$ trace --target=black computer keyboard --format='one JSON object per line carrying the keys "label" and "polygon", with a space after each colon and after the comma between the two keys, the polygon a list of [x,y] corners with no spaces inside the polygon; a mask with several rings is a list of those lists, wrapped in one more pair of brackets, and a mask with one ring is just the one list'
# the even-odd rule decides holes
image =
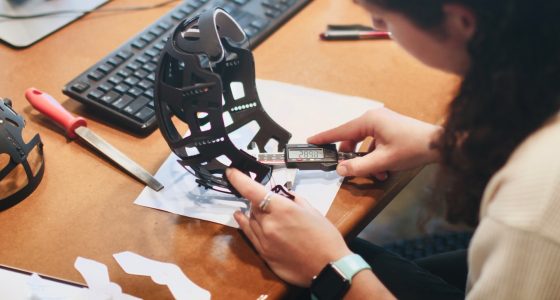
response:
{"label": "black computer keyboard", "polygon": [[416,239],[401,240],[383,245],[382,247],[401,256],[410,260],[415,260],[437,254],[458,250],[467,249],[473,234],[470,230],[465,232],[456,232],[437,234],[415,238]]}
{"label": "black computer keyboard", "polygon": [[154,109],[154,89],[155,73],[160,53],[171,30],[183,19],[194,16],[207,9],[218,6],[229,12],[241,25],[249,39],[252,49],[312,0],[189,0],[183,2],[135,36],[71,81],[63,89],[63,93],[68,96],[96,109],[101,113],[100,118],[110,123],[140,134],[146,134],[154,130],[157,126]]}

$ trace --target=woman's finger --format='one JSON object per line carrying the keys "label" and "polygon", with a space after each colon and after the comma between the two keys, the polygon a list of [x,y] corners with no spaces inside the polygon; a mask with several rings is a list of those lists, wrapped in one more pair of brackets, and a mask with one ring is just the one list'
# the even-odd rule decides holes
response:
{"label": "woman's finger", "polygon": [[250,223],[250,220],[246,215],[239,211],[234,212],[234,218],[239,225],[240,228],[247,237],[251,242],[259,253],[260,255],[262,252],[262,248],[261,243]]}
{"label": "woman's finger", "polygon": [[352,120],[339,126],[312,136],[307,139],[307,143],[318,144],[325,144],[337,142],[342,141],[361,141],[366,137],[373,134],[369,134],[369,129],[364,127],[367,123],[365,119],[365,114],[360,117]]}
{"label": "woman's finger", "polygon": [[257,220],[253,218],[249,218],[249,225],[251,228],[260,245],[262,246],[261,241],[265,238],[266,238],[263,233],[262,230],[261,226]]}
{"label": "woman's finger", "polygon": [[337,173],[342,176],[359,176],[363,177],[385,172],[387,171],[386,164],[387,162],[384,156],[382,155],[380,150],[376,150],[362,157],[358,157],[341,162],[337,167]]}
{"label": "woman's finger", "polygon": [[[245,198],[250,201],[251,209],[256,220],[260,222],[263,216],[274,211],[276,207],[280,207],[291,204],[291,200],[288,199],[271,191],[267,191],[266,188],[243,173],[236,169],[232,168],[229,168],[225,171],[229,181],[238,192]],[[263,204],[267,201],[266,205]]]}

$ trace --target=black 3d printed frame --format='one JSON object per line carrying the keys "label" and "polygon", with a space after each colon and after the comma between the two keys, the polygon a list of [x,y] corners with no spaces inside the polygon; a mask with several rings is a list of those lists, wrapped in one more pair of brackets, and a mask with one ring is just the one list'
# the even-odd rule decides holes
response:
{"label": "black 3d printed frame", "polygon": [[[275,122],[264,110],[258,96],[255,81],[255,67],[252,52],[245,47],[247,39],[242,29],[228,13],[219,7],[205,12],[198,16],[180,23],[169,38],[160,59],[156,75],[155,109],[159,128],[172,151],[180,158],[179,163],[197,177],[196,182],[204,187],[227,193],[239,195],[226,179],[224,172],[227,167],[234,167],[249,175],[255,180],[264,184],[269,180],[272,171],[271,167],[258,162],[254,157],[237,148],[227,135],[253,121],[259,125],[259,130],[249,144],[257,146],[260,152],[265,152],[265,145],[274,139],[278,144],[278,151],[282,151],[291,137],[290,133]],[[172,121],[173,115],[189,126],[189,135],[183,138]],[[236,98],[232,89],[232,83],[241,84],[244,94]],[[233,122],[226,127],[223,119],[224,112],[229,113]]]}
{"label": "black 3d printed frame", "polygon": [[[10,158],[5,166],[0,165],[0,183],[4,180],[11,180],[4,184],[0,184],[0,188],[9,190],[1,190],[9,196],[0,199],[0,211],[7,209],[19,203],[32,193],[37,187],[42,179],[44,171],[43,144],[38,133],[27,143],[23,140],[23,129],[25,126],[25,121],[23,117],[14,111],[10,100],[6,99],[0,98],[0,154],[7,154]],[[35,175],[28,160],[29,154],[36,147],[41,160],[40,165]],[[21,165],[28,180],[25,180],[26,184],[20,187],[15,179],[10,177],[11,173],[18,175],[16,168]],[[10,193],[10,187],[16,188]]]}

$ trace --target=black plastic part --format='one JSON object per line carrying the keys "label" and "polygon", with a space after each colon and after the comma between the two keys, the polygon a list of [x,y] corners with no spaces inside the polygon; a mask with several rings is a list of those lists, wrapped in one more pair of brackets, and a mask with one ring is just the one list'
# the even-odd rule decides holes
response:
{"label": "black plastic part", "polygon": [[[252,156],[237,148],[227,134],[255,120],[261,128],[252,140],[262,151],[267,142],[274,138],[282,150],[292,135],[274,122],[263,109],[256,91],[255,81],[254,62],[251,52],[241,45],[246,39],[242,30],[224,10],[218,8],[203,13],[199,16],[182,22],[176,27],[161,56],[156,74],[155,111],[159,129],[173,152],[180,158],[179,163],[197,177],[196,181],[202,186],[219,191],[239,195],[226,179],[225,168],[234,167],[251,176],[255,180],[263,184],[269,181],[272,170],[271,167],[260,163]],[[239,81],[244,85],[245,97],[234,100],[231,88],[232,81]],[[188,136],[182,137],[172,121],[173,116],[190,126]],[[223,119],[224,111],[228,111],[234,122],[226,128]],[[229,163],[220,162],[219,158],[226,156]],[[219,28],[216,24],[222,24]]]}
{"label": "black plastic part", "polygon": [[[25,125],[24,119],[12,109],[11,101],[7,99],[0,99],[0,154],[8,154],[10,158],[9,162],[0,171],[0,182],[20,164],[23,166],[27,180],[27,185],[7,197],[0,200],[0,210],[5,210],[19,203],[32,193],[40,183],[44,172],[43,145],[39,135],[37,134],[27,143],[24,142],[22,132]],[[38,147],[37,151],[43,160],[35,176],[27,160],[29,154],[34,147]]]}

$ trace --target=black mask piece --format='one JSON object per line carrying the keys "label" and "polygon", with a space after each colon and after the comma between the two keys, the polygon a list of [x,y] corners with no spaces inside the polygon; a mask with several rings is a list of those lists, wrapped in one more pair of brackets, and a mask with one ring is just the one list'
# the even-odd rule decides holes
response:
{"label": "black mask piece", "polygon": [[[253,157],[235,146],[227,135],[253,121],[258,124],[259,130],[249,144],[254,145],[262,152],[272,139],[278,143],[278,151],[282,151],[291,137],[290,133],[275,122],[263,109],[256,90],[254,61],[251,51],[242,45],[248,40],[241,28],[227,12],[220,8],[203,12],[200,16],[183,21],[177,26],[167,42],[161,57],[156,75],[155,109],[159,128],[173,152],[180,158],[179,163],[196,176],[196,181],[202,186],[223,192],[238,194],[226,179],[224,172],[227,167],[234,167],[249,175],[255,180],[264,184],[269,180],[272,171],[271,167],[260,163]],[[176,117],[189,126],[189,135],[183,138],[172,121],[172,117]],[[234,94],[232,83],[242,87],[244,93],[240,96]],[[223,119],[224,111],[230,114],[232,122],[226,127]]]}
{"label": "black mask piece", "polygon": [[20,202],[33,192],[40,182],[44,172],[44,168],[43,145],[38,134],[33,137],[28,144],[23,141],[22,132],[25,125],[24,119],[13,110],[10,99],[0,99],[0,210],[6,209]]}

